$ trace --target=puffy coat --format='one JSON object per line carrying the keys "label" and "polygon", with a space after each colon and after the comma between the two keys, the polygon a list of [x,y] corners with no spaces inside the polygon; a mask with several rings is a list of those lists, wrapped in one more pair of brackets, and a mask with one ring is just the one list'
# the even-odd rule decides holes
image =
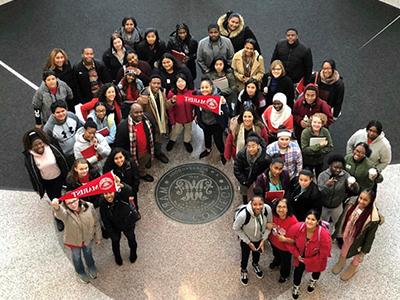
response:
{"label": "puffy coat", "polygon": [[289,200],[295,216],[300,221],[304,221],[307,213],[310,209],[314,209],[321,213],[322,207],[321,197],[321,193],[319,190],[317,185],[312,181],[309,186],[306,190],[302,192],[300,186],[296,180],[295,182],[293,190],[289,192]]}

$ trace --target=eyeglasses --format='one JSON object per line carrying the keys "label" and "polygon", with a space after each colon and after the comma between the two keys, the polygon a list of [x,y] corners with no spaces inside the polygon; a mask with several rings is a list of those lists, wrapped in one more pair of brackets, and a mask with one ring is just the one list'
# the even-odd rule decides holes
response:
{"label": "eyeglasses", "polygon": [[282,68],[278,67],[274,67],[276,68],[272,68],[273,71],[282,70]]}

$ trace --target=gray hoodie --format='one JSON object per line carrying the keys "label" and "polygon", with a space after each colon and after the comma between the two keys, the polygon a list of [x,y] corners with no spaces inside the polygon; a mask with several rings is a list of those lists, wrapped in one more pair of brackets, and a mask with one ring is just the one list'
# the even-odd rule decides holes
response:
{"label": "gray hoodie", "polygon": [[[248,244],[251,242],[257,242],[261,240],[267,240],[270,232],[266,227],[266,223],[272,223],[272,211],[269,205],[264,204],[264,208],[262,213],[259,216],[255,217],[252,209],[251,202],[249,202],[246,207],[236,217],[233,225],[233,229],[235,232],[244,243]],[[248,223],[244,225],[246,218],[246,209],[250,215],[250,219]],[[267,217],[265,217],[265,210],[267,210]]]}

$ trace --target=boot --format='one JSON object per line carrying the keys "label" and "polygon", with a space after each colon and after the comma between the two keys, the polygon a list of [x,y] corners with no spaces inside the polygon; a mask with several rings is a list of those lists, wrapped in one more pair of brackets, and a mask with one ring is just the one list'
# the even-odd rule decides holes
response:
{"label": "boot", "polygon": [[247,195],[242,195],[242,198],[243,204],[247,204],[248,203],[248,199]]}
{"label": "boot", "polygon": [[340,279],[344,281],[347,281],[352,278],[357,271],[357,266],[351,263],[343,273],[341,274]]}
{"label": "boot", "polygon": [[346,261],[346,258],[340,255],[339,259],[335,265],[334,265],[332,269],[332,273],[336,275],[340,273],[343,269],[345,265]]}
{"label": "boot", "polygon": [[171,151],[173,148],[175,144],[175,141],[169,140],[169,142],[167,144],[166,149],[167,151]]}

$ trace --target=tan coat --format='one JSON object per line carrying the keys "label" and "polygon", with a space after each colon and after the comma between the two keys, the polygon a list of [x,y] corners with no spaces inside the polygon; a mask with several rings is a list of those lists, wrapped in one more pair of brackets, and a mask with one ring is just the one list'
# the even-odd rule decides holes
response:
{"label": "tan coat", "polygon": [[86,202],[89,206],[85,211],[82,206],[80,214],[76,214],[66,207],[64,203],[60,206],[58,210],[53,209],[57,218],[63,221],[65,227],[64,232],[64,244],[78,246],[82,245],[82,241],[87,246],[93,239],[96,241],[101,241],[101,231],[100,224],[97,218],[95,208],[94,210],[93,204]]}
{"label": "tan coat", "polygon": [[[239,92],[244,88],[244,78],[245,78],[244,74],[245,72],[243,64],[243,54],[244,50],[242,49],[234,54],[231,66],[234,72]],[[252,68],[250,73],[250,77],[260,82],[265,73],[264,61],[262,56],[261,56],[256,49],[253,58],[253,63]]]}

